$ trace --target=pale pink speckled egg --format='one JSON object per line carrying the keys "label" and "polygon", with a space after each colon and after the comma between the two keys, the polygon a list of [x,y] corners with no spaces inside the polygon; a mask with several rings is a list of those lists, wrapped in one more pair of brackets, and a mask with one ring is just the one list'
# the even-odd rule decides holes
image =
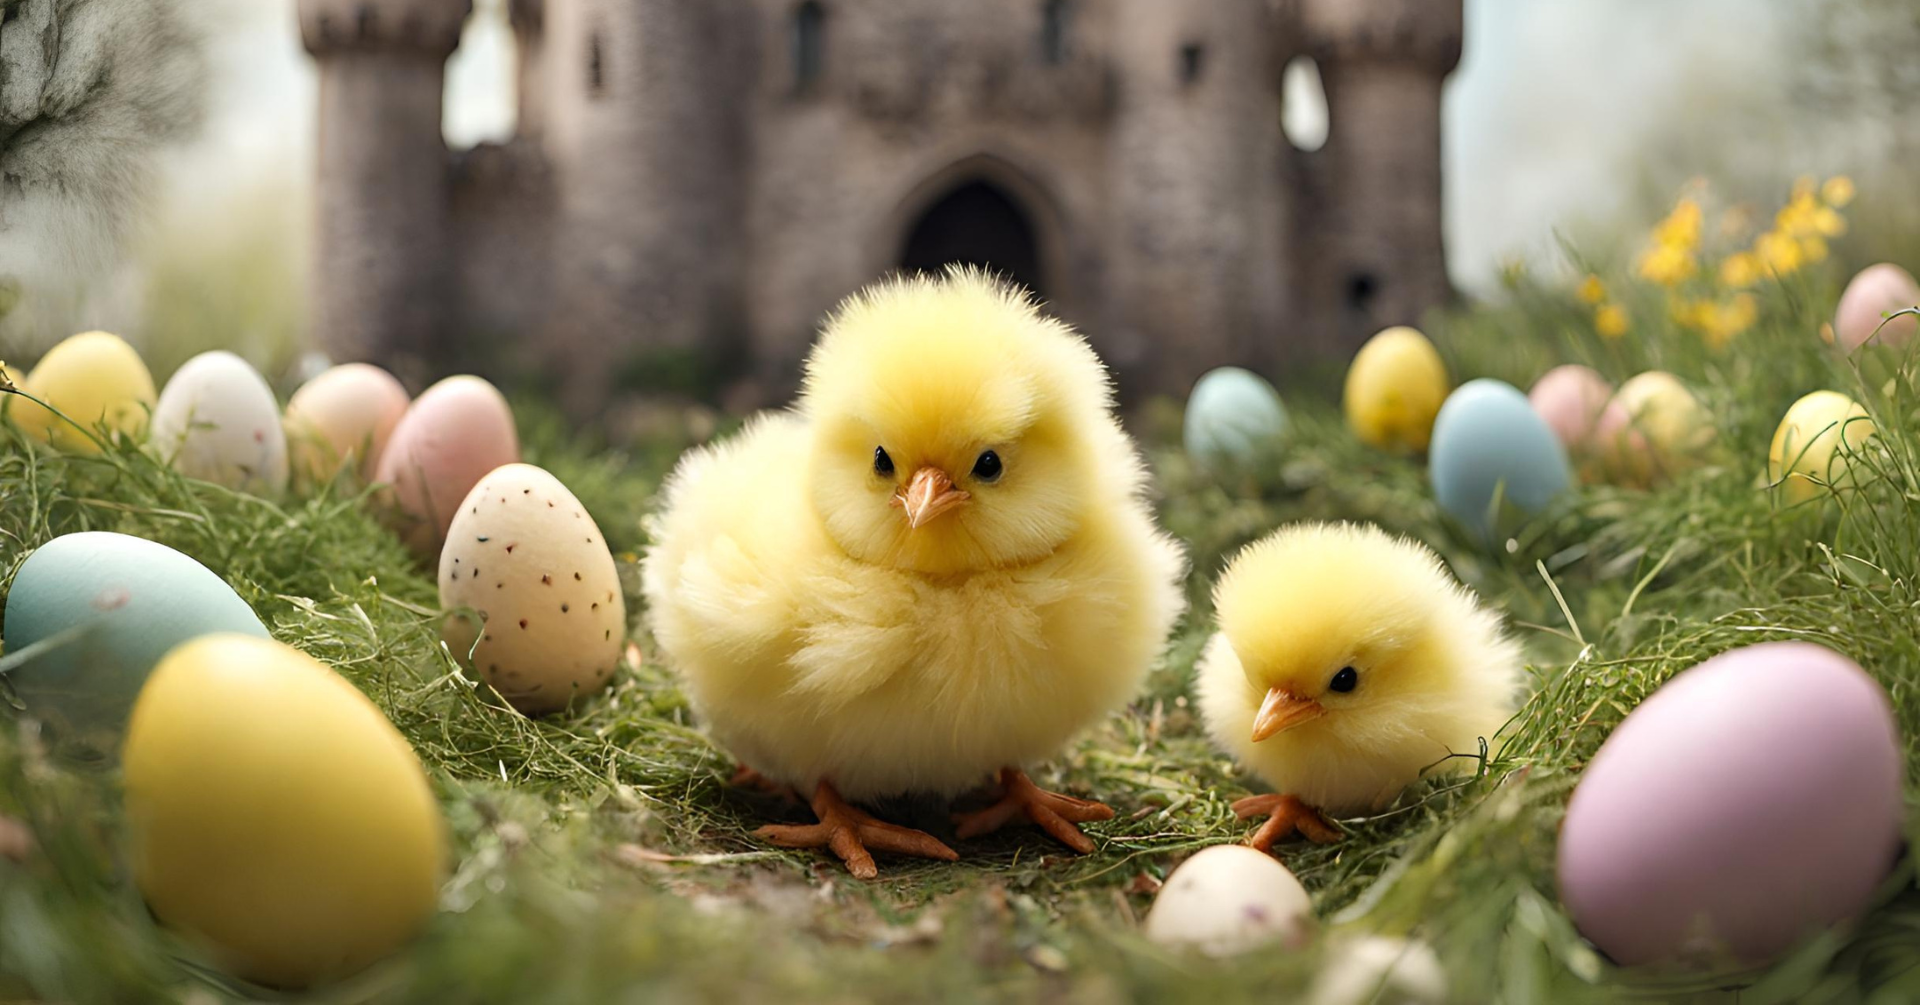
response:
{"label": "pale pink speckled egg", "polygon": [[1890,263],[1879,263],[1864,269],[1851,280],[1839,299],[1834,322],[1835,343],[1845,350],[1853,350],[1871,339],[1875,344],[1900,345],[1911,337],[1920,326],[1920,320],[1911,314],[1889,319],[1882,317],[1889,312],[1920,305],[1920,284],[1905,269]]}
{"label": "pale pink speckled egg", "polygon": [[490,383],[476,376],[454,376],[428,387],[412,404],[393,431],[377,466],[375,480],[390,486],[384,494],[385,518],[422,559],[435,560],[459,505],[481,478],[498,467],[519,461],[519,448],[513,416],[505,398]]}
{"label": "pale pink speckled egg", "polygon": [[1890,702],[1883,688],[1849,659],[1819,645],[1774,641],[1729,651],[1676,676],[1630,714],[1589,763],[1570,801],[1560,837],[1557,866],[1561,896],[1580,931],[1616,961],[1625,965],[1732,958],[1758,964],[1778,957],[1818,931],[1862,912],[1894,862],[1901,842],[1903,758]]}
{"label": "pale pink speckled egg", "polygon": [[1529,392],[1529,401],[1569,451],[1578,453],[1589,447],[1598,419],[1614,393],[1613,385],[1592,368],[1576,364],[1557,366],[1538,379]]}

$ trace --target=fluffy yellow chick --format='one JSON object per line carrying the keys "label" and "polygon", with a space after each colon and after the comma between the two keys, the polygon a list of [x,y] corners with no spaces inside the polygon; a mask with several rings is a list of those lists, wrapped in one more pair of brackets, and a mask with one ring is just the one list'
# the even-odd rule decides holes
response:
{"label": "fluffy yellow chick", "polygon": [[1266,781],[1276,793],[1245,798],[1233,806],[1241,818],[1270,815],[1247,843],[1264,851],[1296,828],[1315,841],[1333,841],[1339,834],[1321,813],[1337,816],[1382,809],[1427,768],[1472,762],[1446,760],[1450,754],[1478,754],[1480,738],[1491,738],[1510,715],[1522,668],[1520,648],[1503,634],[1499,620],[1451,577],[1431,550],[1368,525],[1311,523],[1289,526],[1245,548],[1233,559],[1214,590],[1219,628],[1199,662],[1198,685],[1200,711],[1215,742]]}
{"label": "fluffy yellow chick", "polygon": [[962,839],[1024,816],[1079,852],[1094,846],[1075,824],[1112,816],[1106,806],[1039,790],[1021,770],[1132,697],[1182,607],[1183,554],[1154,524],[1142,496],[1146,477],[1135,448],[1114,418],[1107,373],[1088,345],[1063,324],[1042,316],[1024,293],[972,270],[951,269],[943,278],[890,279],[850,298],[830,316],[808,362],[804,392],[793,410],[761,417],[731,441],[687,455],[670,480],[642,580],[653,631],[715,739],[768,780],[810,794],[818,825],[762,828],[761,835],[787,847],[830,847],[857,876],[877,874],[869,848],[952,860],[954,852],[931,835],[878,821],[849,803],[908,793],[956,795],[999,776],[1000,802],[957,820]]}

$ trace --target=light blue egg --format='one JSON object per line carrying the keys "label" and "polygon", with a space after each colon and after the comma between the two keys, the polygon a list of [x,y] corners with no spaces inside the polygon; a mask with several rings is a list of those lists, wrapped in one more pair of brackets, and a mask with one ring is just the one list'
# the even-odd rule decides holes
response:
{"label": "light blue egg", "polygon": [[1489,540],[1507,528],[1492,508],[1497,491],[1502,501],[1523,513],[1536,513],[1571,485],[1570,466],[1563,445],[1519,390],[1501,381],[1482,378],[1461,385],[1446,400],[1436,417],[1429,449],[1429,470],[1436,498],[1443,509],[1483,539]]}
{"label": "light blue egg", "polygon": [[1187,402],[1184,419],[1183,439],[1187,453],[1203,466],[1213,468],[1249,464],[1274,446],[1287,431],[1289,419],[1278,393],[1263,377],[1238,367],[1220,367],[1205,374],[1196,383]]}
{"label": "light blue egg", "polygon": [[116,744],[136,695],[161,657],[182,641],[212,632],[238,632],[265,638],[268,631],[251,609],[220,577],[190,557],[158,543],[117,533],[85,532],[54,538],[26,558],[12,584],[4,608],[5,675],[27,710],[69,740],[107,750]]}

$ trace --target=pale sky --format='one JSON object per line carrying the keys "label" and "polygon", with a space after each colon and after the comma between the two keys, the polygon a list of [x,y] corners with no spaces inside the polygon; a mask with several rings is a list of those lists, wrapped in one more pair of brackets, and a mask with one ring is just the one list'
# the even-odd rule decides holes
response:
{"label": "pale sky", "polygon": [[[1513,255],[1550,253],[1554,228],[1608,217],[1629,203],[1642,179],[1634,158],[1672,124],[1662,112],[1677,94],[1699,103],[1767,86],[1774,42],[1776,5],[1734,0],[1470,0],[1464,61],[1449,83],[1445,107],[1446,220],[1451,265],[1457,280],[1470,289],[1485,289],[1501,260]],[[299,41],[292,0],[217,0],[227,7],[214,53],[221,84],[205,138],[176,158],[172,195],[174,211],[203,212],[236,192],[269,190],[304,199],[313,153],[314,74]],[[513,126],[512,39],[505,27],[502,0],[481,0],[448,73],[446,134],[455,145],[506,136]],[[1294,102],[1290,125],[1316,131],[1311,108]]]}

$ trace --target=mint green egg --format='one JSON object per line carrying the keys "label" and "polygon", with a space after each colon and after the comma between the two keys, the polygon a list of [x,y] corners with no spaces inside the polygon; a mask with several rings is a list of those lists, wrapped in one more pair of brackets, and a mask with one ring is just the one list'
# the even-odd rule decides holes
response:
{"label": "mint green egg", "polygon": [[1238,367],[1220,367],[1205,374],[1197,381],[1189,397],[1184,416],[1183,441],[1189,456],[1204,467],[1215,469],[1247,465],[1273,449],[1285,434],[1290,422],[1278,392],[1263,377]]}
{"label": "mint green egg", "polygon": [[118,533],[82,532],[55,538],[36,550],[22,564],[7,594],[4,610],[5,674],[21,704],[62,738],[102,750],[115,747],[134,700],[149,672],[166,652],[187,639],[214,632],[237,632],[265,638],[269,633],[250,607],[216,574],[185,554],[151,541]]}

